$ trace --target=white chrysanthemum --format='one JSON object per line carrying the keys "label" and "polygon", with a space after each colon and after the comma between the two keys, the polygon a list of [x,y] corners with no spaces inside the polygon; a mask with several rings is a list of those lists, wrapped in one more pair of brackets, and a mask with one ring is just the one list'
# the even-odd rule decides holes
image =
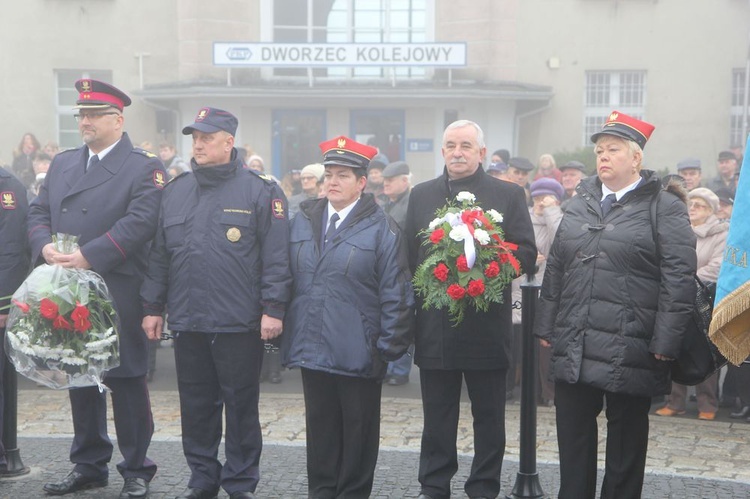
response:
{"label": "white chrysanthemum", "polygon": [[441,218],[436,218],[430,222],[429,227],[430,230],[433,230],[444,222],[445,221]]}
{"label": "white chrysanthemum", "polygon": [[20,342],[18,337],[14,334],[8,331],[6,333],[9,339],[11,345],[14,349],[18,349],[19,345],[20,347]]}
{"label": "white chrysanthemum", "polygon": [[84,365],[88,363],[85,359],[78,357],[74,357],[70,356],[72,357],[64,357],[60,359],[60,362],[65,364],[72,365]]}
{"label": "white chrysanthemum", "polygon": [[475,229],[474,234],[474,238],[482,245],[486,245],[490,243],[490,236],[488,232],[482,229]]}
{"label": "white chrysanthemum", "polygon": [[493,209],[491,209],[486,211],[487,215],[491,218],[493,222],[497,223],[501,223],[503,220],[503,218],[502,214]]}
{"label": "white chrysanthemum", "polygon": [[111,344],[110,338],[104,338],[106,339],[97,340],[89,342],[85,344],[86,349],[91,350],[99,350],[105,348]]}
{"label": "white chrysanthemum", "polygon": [[465,202],[474,203],[476,200],[476,198],[471,192],[467,191],[462,191],[457,194],[456,199],[457,201],[461,202]]}
{"label": "white chrysanthemum", "polygon": [[463,241],[465,238],[466,232],[463,228],[459,227],[455,227],[450,231],[449,236],[452,240],[459,242]]}
{"label": "white chrysanthemum", "polygon": [[107,351],[99,353],[94,353],[89,356],[90,359],[98,360],[100,361],[104,361],[110,358],[111,357],[111,353]]}

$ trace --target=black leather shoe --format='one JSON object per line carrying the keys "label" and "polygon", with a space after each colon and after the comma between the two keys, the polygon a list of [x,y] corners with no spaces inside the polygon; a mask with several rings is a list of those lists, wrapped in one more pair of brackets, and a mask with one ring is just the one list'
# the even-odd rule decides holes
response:
{"label": "black leather shoe", "polygon": [[176,497],[176,499],[217,499],[218,491],[208,491],[203,489],[197,488],[187,488],[182,494]]}
{"label": "black leather shoe", "polygon": [[730,413],[729,417],[734,419],[738,419],[747,418],[750,414],[750,406],[743,406],[738,412],[734,412]]}
{"label": "black leather shoe", "polygon": [[393,386],[401,386],[408,383],[410,381],[409,380],[408,376],[399,376],[393,375],[387,382],[388,385]]}
{"label": "black leather shoe", "polygon": [[149,489],[149,482],[143,478],[131,477],[125,477],[125,482],[119,497],[120,499],[139,498],[144,498],[148,497]]}
{"label": "black leather shoe", "polygon": [[82,490],[105,487],[108,485],[108,477],[87,477],[75,471],[71,471],[62,481],[45,484],[43,488],[45,492],[50,495],[63,495]]}
{"label": "black leather shoe", "polygon": [[255,497],[254,493],[250,492],[234,492],[229,495],[230,499],[255,499]]}

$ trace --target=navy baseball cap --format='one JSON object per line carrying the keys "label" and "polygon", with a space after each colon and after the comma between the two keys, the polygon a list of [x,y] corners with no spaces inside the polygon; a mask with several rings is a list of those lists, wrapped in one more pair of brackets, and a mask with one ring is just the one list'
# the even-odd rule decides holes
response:
{"label": "navy baseball cap", "polygon": [[238,119],[230,112],[215,108],[207,107],[203,107],[198,113],[193,124],[184,127],[182,131],[183,135],[190,135],[195,130],[207,133],[214,133],[220,131],[225,131],[234,137],[238,124]]}

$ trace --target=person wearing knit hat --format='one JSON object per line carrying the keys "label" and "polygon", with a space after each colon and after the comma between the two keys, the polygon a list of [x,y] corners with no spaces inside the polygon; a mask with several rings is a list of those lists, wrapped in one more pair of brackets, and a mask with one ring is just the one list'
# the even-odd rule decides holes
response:
{"label": "person wearing knit hat", "polygon": [[564,190],[561,184],[554,179],[547,177],[543,177],[536,180],[530,185],[530,191],[532,198],[541,198],[545,196],[554,196],[558,202],[561,202],[564,196]]}
{"label": "person wearing knit hat", "polygon": [[[537,258],[537,276],[543,278],[546,267],[546,261],[552,246],[554,238],[563,216],[563,212],[561,208],[561,203],[564,197],[564,190],[561,184],[553,178],[543,177],[531,183],[530,190],[532,205],[529,209],[530,216],[534,230],[535,240],[538,253]],[[551,348],[539,345],[538,354],[538,363],[540,386],[540,394],[543,405],[550,407],[554,405],[554,398],[555,388],[550,376],[552,352]],[[524,277],[515,280],[514,285]]]}
{"label": "person wearing knit hat", "polygon": [[289,198],[289,218],[292,219],[299,210],[300,203],[308,199],[314,199],[318,197],[320,187],[324,180],[325,168],[322,164],[314,163],[306,166],[301,170],[300,177],[302,188],[302,192]]}
{"label": "person wearing knit hat", "polygon": [[710,213],[707,213],[707,215],[715,214],[719,209],[719,197],[714,192],[707,188],[699,187],[688,192],[688,206],[691,207],[691,201],[695,198],[700,198],[705,203],[705,207],[710,209]]}
{"label": "person wearing knit hat", "polygon": [[[713,192],[706,188],[696,188],[688,193],[688,210],[691,226],[697,238],[696,248],[697,262],[696,276],[704,283],[717,282],[724,255],[729,226],[726,221],[721,221],[716,215],[719,209],[719,197]],[[695,386],[698,410],[698,420],[714,420],[719,407],[718,392],[718,372]],[[672,389],[665,406],[659,409],[654,413],[660,416],[669,417],[686,413],[687,387],[676,383],[672,383]]]}

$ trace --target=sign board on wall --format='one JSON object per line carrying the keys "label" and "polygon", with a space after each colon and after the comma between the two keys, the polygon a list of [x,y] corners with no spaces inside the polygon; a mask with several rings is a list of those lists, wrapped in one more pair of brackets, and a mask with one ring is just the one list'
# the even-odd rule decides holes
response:
{"label": "sign board on wall", "polygon": [[213,63],[217,66],[254,66],[297,67],[366,66],[404,66],[457,67],[466,66],[466,43],[386,43],[372,44],[350,43],[261,43],[215,42],[213,49]]}
{"label": "sign board on wall", "polygon": [[433,152],[433,139],[407,139],[406,144],[406,152]]}

